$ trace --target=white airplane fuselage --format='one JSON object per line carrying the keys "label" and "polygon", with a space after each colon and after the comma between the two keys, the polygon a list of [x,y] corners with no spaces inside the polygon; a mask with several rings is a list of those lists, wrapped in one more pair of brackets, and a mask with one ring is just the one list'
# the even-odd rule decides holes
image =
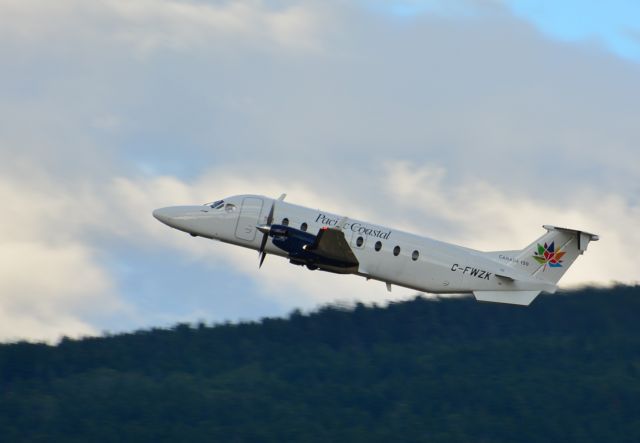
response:
{"label": "white airplane fuselage", "polygon": [[[482,252],[405,232],[373,223],[344,217],[326,211],[313,209],[258,195],[237,195],[212,204],[197,206],[176,206],[155,210],[154,216],[167,225],[195,236],[208,238],[259,251],[268,229],[258,227],[269,225],[286,226],[314,236],[324,229],[340,230],[357,260],[357,270],[350,272],[364,277],[395,285],[431,293],[473,293],[480,299],[479,294],[486,294],[485,300],[521,304],[528,304],[542,290],[554,292],[556,280],[545,273],[553,265],[547,260],[543,270],[539,260],[523,251]],[[566,251],[577,233],[576,251],[582,254],[589,240],[598,240],[596,235],[570,230],[557,231],[570,234],[557,249]],[[293,258],[291,253],[276,245],[272,237],[264,245],[264,253],[288,258],[295,264],[306,264]],[[584,245],[580,247],[581,234]],[[312,270],[317,266],[307,264]]]}

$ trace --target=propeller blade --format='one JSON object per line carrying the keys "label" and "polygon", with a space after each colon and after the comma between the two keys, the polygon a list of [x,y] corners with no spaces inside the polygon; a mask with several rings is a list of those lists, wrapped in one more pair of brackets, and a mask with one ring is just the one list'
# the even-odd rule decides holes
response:
{"label": "propeller blade", "polygon": [[266,256],[265,248],[268,240],[270,227],[273,221],[274,211],[275,205],[275,201],[274,201],[267,216],[266,225],[260,226],[257,229],[263,232],[263,237],[260,245],[259,252],[259,269],[263,263]]}
{"label": "propeller blade", "polygon": [[273,221],[274,210],[275,204],[275,200],[271,207],[267,217],[266,224],[258,227],[258,228],[263,234],[263,238],[259,250],[260,254],[263,254],[268,239],[269,229]]}
{"label": "propeller blade", "polygon": [[275,201],[274,201],[271,207],[268,215],[267,218],[266,224],[270,226],[272,224],[273,220],[275,204]]}

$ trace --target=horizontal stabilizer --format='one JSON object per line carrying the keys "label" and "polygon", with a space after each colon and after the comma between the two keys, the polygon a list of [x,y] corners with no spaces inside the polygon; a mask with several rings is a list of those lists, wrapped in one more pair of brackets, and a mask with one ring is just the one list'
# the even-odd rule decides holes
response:
{"label": "horizontal stabilizer", "polygon": [[474,291],[473,294],[478,301],[513,304],[527,306],[538,296],[541,291]]}
{"label": "horizontal stabilizer", "polygon": [[566,228],[549,225],[543,225],[543,228],[550,232],[555,230],[556,231],[566,232],[566,233],[577,236],[578,245],[578,249],[581,255],[586,249],[590,241],[598,241],[600,236],[587,232]]}

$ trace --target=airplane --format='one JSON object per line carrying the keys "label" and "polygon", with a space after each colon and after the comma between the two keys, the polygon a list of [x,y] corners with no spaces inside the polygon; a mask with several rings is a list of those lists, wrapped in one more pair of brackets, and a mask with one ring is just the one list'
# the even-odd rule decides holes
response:
{"label": "airplane", "polygon": [[590,242],[599,240],[598,235],[578,230],[548,225],[542,226],[546,231],[543,235],[521,250],[483,252],[412,234],[383,226],[285,202],[286,193],[276,199],[258,195],[238,195],[202,205],[164,207],[153,211],[153,216],[166,225],[194,236],[216,240],[259,251],[259,268],[268,254],[286,258],[293,264],[338,274],[353,274],[385,283],[388,290],[394,285],[435,294],[460,293],[472,293],[478,301],[504,303],[527,306],[543,291],[553,293],[558,289],[557,283],[579,255],[583,254]]}

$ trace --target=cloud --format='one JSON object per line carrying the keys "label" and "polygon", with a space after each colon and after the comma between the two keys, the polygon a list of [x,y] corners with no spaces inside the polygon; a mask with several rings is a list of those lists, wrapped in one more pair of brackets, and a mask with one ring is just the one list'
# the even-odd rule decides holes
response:
{"label": "cloud", "polygon": [[[153,238],[153,243],[170,247],[219,270],[229,266],[249,279],[255,281],[267,295],[288,306],[312,306],[344,298],[378,302],[410,296],[414,291],[398,288],[394,294],[388,294],[382,284],[306,270],[290,266],[285,260],[273,256],[261,271],[256,270],[256,252],[199,239],[194,239],[176,231],[169,231],[147,215],[153,208],[170,204],[186,204],[206,201],[240,193],[254,193],[259,189],[266,195],[277,196],[285,187],[290,192],[289,201],[328,210],[466,246],[484,250],[521,249],[543,234],[542,224],[552,224],[595,232],[604,237],[601,242],[592,244],[589,251],[574,266],[562,282],[565,287],[587,283],[610,284],[617,281],[632,282],[637,278],[633,257],[640,244],[640,237],[633,228],[640,213],[640,209],[614,195],[587,192],[566,203],[558,203],[507,192],[487,182],[461,182],[451,185],[444,183],[448,173],[443,167],[433,165],[413,166],[406,162],[389,163],[384,179],[371,189],[381,191],[386,189],[394,206],[367,207],[360,202],[358,191],[345,191],[337,198],[303,183],[288,183],[284,180],[262,175],[243,176],[242,170],[217,170],[190,183],[167,177],[134,180],[120,179],[115,182],[119,204],[131,210],[119,210],[130,234],[138,239]],[[214,197],[203,191],[216,188],[217,193]]]}
{"label": "cloud", "polygon": [[[560,202],[545,199],[544,195],[532,198],[528,195],[499,188],[488,182],[462,180],[451,186],[444,181],[449,172],[438,166],[426,165],[417,167],[404,162],[389,165],[388,185],[397,198],[399,205],[398,212],[411,220],[423,220],[429,224],[434,236],[483,251],[521,249],[545,232],[539,226],[549,224],[592,232],[601,235],[601,241],[591,244],[588,251],[573,266],[560,283],[564,286],[583,285],[589,283],[608,285],[617,282],[638,282],[638,276],[635,252],[640,246],[640,235],[635,228],[640,217],[640,207],[617,195],[590,189],[573,195],[570,199]],[[414,223],[404,223],[409,230],[417,231],[420,227]]]}
{"label": "cloud", "polygon": [[[363,279],[332,275],[320,272],[311,272],[306,269],[292,266],[281,258],[269,257],[261,270],[257,269],[258,258],[256,252],[204,239],[196,239],[162,225],[150,215],[153,209],[167,205],[188,204],[197,204],[242,193],[255,193],[259,189],[264,195],[276,197],[285,189],[289,194],[288,201],[348,213],[366,213],[366,209],[353,206],[353,195],[338,197],[324,194],[302,183],[293,183],[272,177],[256,176],[249,178],[240,170],[223,171],[217,170],[188,184],[171,176],[133,179],[117,178],[110,187],[112,210],[120,215],[120,224],[127,229],[111,226],[131,241],[147,247],[168,248],[182,252],[184,260],[197,260],[211,269],[221,272],[230,267],[256,283],[264,295],[289,308],[297,306],[309,308],[337,300],[358,300],[382,302],[389,298],[405,297],[414,291],[398,289],[393,296],[388,296],[384,284],[368,282]],[[211,195],[209,189],[215,189],[215,195]]]}
{"label": "cloud", "polygon": [[574,266],[561,283],[566,287],[586,283],[609,284],[615,281],[631,282],[637,279],[633,256],[640,245],[640,238],[634,228],[640,209],[613,195],[584,193],[565,206],[508,193],[487,182],[447,184],[449,171],[438,165],[415,166],[407,162],[390,162],[378,183],[372,185],[371,190],[388,196],[389,205],[368,206],[359,201],[357,188],[335,195],[331,186],[319,190],[304,182],[258,174],[248,176],[240,169],[222,168],[188,182],[169,176],[116,177],[102,187],[73,193],[50,184],[46,195],[36,188],[17,190],[15,184],[3,182],[2,195],[10,210],[3,221],[0,260],[3,265],[1,311],[6,317],[0,336],[55,340],[62,334],[72,335],[93,334],[98,332],[91,323],[97,305],[107,315],[125,315],[135,323],[140,314],[122,298],[112,274],[98,258],[108,252],[91,246],[93,237],[123,241],[131,248],[145,249],[171,257],[161,251],[171,250],[178,253],[177,260],[192,261],[209,270],[222,273],[229,268],[255,284],[262,296],[275,301],[286,310],[298,307],[309,309],[328,302],[353,301],[384,303],[413,296],[414,291],[396,287],[390,295],[382,283],[355,277],[339,276],[298,268],[277,257],[269,257],[263,268],[258,271],[256,252],[202,239],[195,239],[158,223],[150,214],[153,209],[166,205],[199,203],[239,193],[260,191],[274,197],[287,189],[290,201],[375,222],[482,250],[520,249],[543,233],[539,225],[547,223],[593,231],[603,236]]}
{"label": "cloud", "polygon": [[4,33],[32,42],[45,38],[52,38],[56,41],[74,40],[78,47],[84,44],[78,38],[89,38],[93,43],[102,44],[116,43],[135,49],[138,55],[143,55],[159,50],[188,51],[192,49],[224,49],[225,42],[232,38],[235,44],[247,44],[267,49],[271,46],[296,50],[318,50],[315,34],[318,22],[322,18],[321,9],[308,3],[274,7],[269,2],[260,0],[240,0],[228,2],[212,2],[165,0],[141,0],[134,2],[123,0],[100,0],[88,3],[80,0],[62,0],[55,3],[44,1],[21,2],[10,0],[0,4],[0,21],[4,28]]}
{"label": "cloud", "polygon": [[[640,93],[637,66],[595,46],[578,46],[543,37],[528,17],[516,16],[505,2],[396,2],[409,6],[389,14],[379,2],[306,1],[183,1],[173,0],[25,1],[8,0],[0,3],[0,57],[6,61],[0,93],[0,190],[6,215],[0,223],[1,260],[11,265],[2,290],[0,307],[12,329],[4,336],[53,337],[60,333],[82,334],[105,328],[119,330],[178,315],[169,290],[142,304],[136,284],[124,289],[120,266],[141,282],[175,278],[194,288],[184,275],[171,275],[171,269],[196,269],[218,280],[230,281],[255,302],[271,300],[286,310],[346,297],[372,301],[412,295],[401,288],[388,295],[381,283],[304,271],[272,257],[258,273],[256,253],[192,238],[161,225],[149,215],[154,207],[214,200],[222,196],[247,192],[275,196],[287,191],[289,200],[481,249],[519,249],[540,234],[543,222],[583,228],[603,235],[568,273],[562,284],[637,280],[634,254],[639,244],[633,225],[638,221],[640,160],[637,148]],[[242,318],[245,312],[239,302],[224,313],[229,318]],[[83,300],[108,311],[101,319]],[[159,270],[157,256],[167,264]]]}
{"label": "cloud", "polygon": [[17,183],[2,179],[0,183],[0,198],[5,206],[0,226],[0,337],[7,339],[57,340],[62,335],[75,336],[99,333],[91,322],[102,316],[127,314],[127,305],[114,294],[113,282],[110,276],[101,265],[98,252],[79,236],[77,228],[84,216],[83,209],[89,209],[92,205],[83,205],[76,199],[50,185],[47,191],[25,187],[25,183]]}

